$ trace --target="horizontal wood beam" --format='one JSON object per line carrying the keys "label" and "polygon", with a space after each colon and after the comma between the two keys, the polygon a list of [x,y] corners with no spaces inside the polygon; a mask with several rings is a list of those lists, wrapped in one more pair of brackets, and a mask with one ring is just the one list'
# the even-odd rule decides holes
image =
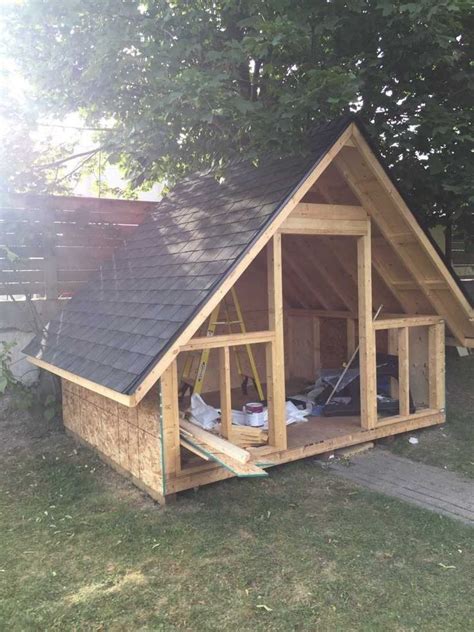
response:
{"label": "horizontal wood beam", "polygon": [[[390,283],[398,290],[420,290],[420,284],[412,281],[398,281],[394,280]],[[449,290],[448,286],[444,280],[427,279],[422,282],[427,287],[431,289],[438,290]]]}
{"label": "horizontal wood beam", "polygon": [[291,214],[293,218],[325,219],[332,220],[358,220],[362,221],[367,220],[368,214],[364,207],[355,205],[348,205],[312,203],[299,203]]}
{"label": "horizontal wood beam", "polygon": [[320,219],[308,217],[290,217],[285,220],[279,230],[283,234],[319,235],[346,236],[363,236],[368,234],[369,220],[347,220],[325,219]]}
{"label": "horizontal wood beam", "polygon": [[[301,308],[291,308],[286,312],[289,316],[300,317],[315,316],[320,318],[337,319],[357,319],[358,317],[357,313],[353,312],[339,310],[324,310]],[[388,319],[393,320],[397,319],[397,322],[402,322],[400,326],[404,326],[402,320],[404,319],[420,319],[429,320],[433,319],[437,322],[441,322],[442,318],[439,316],[420,314],[412,316],[402,313],[396,313],[382,312],[386,320],[380,320],[375,322],[388,322]],[[382,329],[386,327],[379,327]]]}
{"label": "horizontal wood beam", "polygon": [[312,316],[324,318],[341,319],[353,319],[358,317],[356,312],[353,313],[348,311],[328,310],[303,309],[301,308],[292,308],[287,311],[288,315],[296,317],[303,317]]}
{"label": "horizontal wood beam", "polygon": [[179,352],[191,351],[223,347],[238,346],[250,344],[255,344],[273,342],[275,339],[275,333],[272,331],[259,331],[255,332],[250,332],[211,336],[207,336],[192,338],[187,344],[183,345],[179,348]]}
{"label": "horizontal wood beam", "polygon": [[399,328],[410,327],[429,326],[444,323],[443,319],[439,316],[409,316],[407,317],[378,320],[374,322],[374,329],[379,330],[394,329]]}
{"label": "horizontal wood beam", "polygon": [[435,418],[432,423],[443,423],[445,415],[438,410],[429,408],[425,409],[421,409],[412,414],[404,415],[398,415],[384,418],[378,420],[376,427],[377,428],[394,425],[395,432],[403,432],[406,430],[397,424],[413,422],[426,418],[432,417]]}

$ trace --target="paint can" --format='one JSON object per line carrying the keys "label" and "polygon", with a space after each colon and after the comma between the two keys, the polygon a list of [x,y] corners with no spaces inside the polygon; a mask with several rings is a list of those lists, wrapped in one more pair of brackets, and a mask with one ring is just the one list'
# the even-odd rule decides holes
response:
{"label": "paint can", "polygon": [[244,405],[243,410],[245,414],[245,421],[246,425],[254,427],[259,427],[264,425],[264,409],[263,404],[255,402],[251,402]]}

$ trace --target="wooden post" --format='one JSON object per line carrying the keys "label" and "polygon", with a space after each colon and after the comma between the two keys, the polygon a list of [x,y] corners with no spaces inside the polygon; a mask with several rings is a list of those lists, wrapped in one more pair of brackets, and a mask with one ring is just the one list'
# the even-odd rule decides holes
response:
{"label": "wooden post", "polygon": [[410,379],[409,374],[410,370],[409,355],[409,331],[408,327],[403,327],[398,330],[398,345],[399,367],[399,415],[406,416],[410,414],[410,406],[409,397]]}
{"label": "wooden post", "polygon": [[347,346],[347,361],[351,358],[355,350],[356,346],[356,324],[355,319],[350,319],[346,319],[346,324]]}
{"label": "wooden post", "polygon": [[358,238],[357,245],[358,277],[358,304],[359,326],[359,353],[361,396],[361,428],[366,429],[373,429],[377,421],[376,378],[375,335],[372,319],[372,291],[370,223],[368,235]]}
{"label": "wooden post", "polygon": [[284,348],[283,305],[281,235],[276,233],[267,245],[267,273],[268,295],[269,329],[275,332],[275,342],[266,344],[267,395],[269,420],[269,444],[281,449],[286,449],[287,445],[285,410],[285,383]]}
{"label": "wooden post", "polygon": [[319,317],[313,316],[312,319],[313,357],[313,376],[315,380],[319,378],[321,370],[321,347],[320,343],[321,337],[321,321]]}
{"label": "wooden post", "polygon": [[180,471],[180,441],[179,418],[178,386],[177,363],[175,359],[162,375],[160,380],[161,388],[162,417],[161,424],[162,442],[161,440],[162,450],[163,480],[164,496],[166,493],[166,482],[169,477],[174,475]]}
{"label": "wooden post", "polygon": [[441,323],[430,326],[429,331],[429,350],[428,354],[429,360],[429,404],[430,408],[444,411],[445,407],[445,327],[444,322],[439,322]]}
{"label": "wooden post", "polygon": [[232,424],[231,388],[230,360],[229,347],[226,346],[219,349],[219,373],[220,395],[221,421],[221,435],[226,438],[231,438]]}
{"label": "wooden post", "polygon": [[58,299],[59,294],[58,271],[56,252],[56,236],[54,230],[54,209],[46,206],[42,210],[42,223],[43,243],[45,298],[54,300]]}
{"label": "wooden post", "polygon": [[[398,355],[398,329],[387,329],[388,343],[388,354],[396,356]],[[390,381],[390,396],[394,399],[399,399],[399,392],[398,383],[395,379],[391,378]]]}

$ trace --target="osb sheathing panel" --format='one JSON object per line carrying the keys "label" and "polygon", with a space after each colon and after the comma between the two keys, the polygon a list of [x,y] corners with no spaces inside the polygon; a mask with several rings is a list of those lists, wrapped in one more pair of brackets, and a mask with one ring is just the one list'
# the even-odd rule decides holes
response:
{"label": "osb sheathing panel", "polygon": [[[286,313],[287,333],[285,340],[285,363],[288,369],[287,377],[302,378],[315,381],[314,351],[315,347],[313,320],[312,316],[294,316]],[[338,319],[320,319],[320,359],[322,368],[331,369],[340,368],[343,362],[347,360],[347,348],[346,321]]]}
{"label": "osb sheathing panel", "polygon": [[428,329],[424,327],[417,327],[409,329],[409,352],[410,374],[410,391],[415,403],[417,407],[429,405],[429,370],[428,339]]}
{"label": "osb sheathing panel", "polygon": [[116,464],[159,494],[163,494],[163,483],[161,473],[161,448],[159,424],[159,404],[157,386],[152,389],[136,408],[128,408],[63,379],[62,383],[63,401],[63,418],[65,426]]}

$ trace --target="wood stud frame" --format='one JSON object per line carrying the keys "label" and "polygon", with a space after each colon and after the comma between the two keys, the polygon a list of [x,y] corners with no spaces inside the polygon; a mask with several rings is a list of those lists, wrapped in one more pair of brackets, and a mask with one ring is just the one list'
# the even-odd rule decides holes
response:
{"label": "wood stud frame", "polygon": [[[195,322],[182,333],[176,344],[144,380],[135,394],[128,396],[114,394],[121,405],[136,406],[156,380],[160,379],[160,399],[156,409],[160,443],[162,488],[155,490],[155,497],[163,501],[178,491],[231,476],[213,462],[190,468],[182,468],[180,441],[180,415],[178,397],[177,357],[179,353],[204,349],[219,349],[219,385],[222,415],[220,431],[224,438],[232,442],[232,420],[230,347],[260,343],[265,346],[267,399],[269,414],[268,445],[252,449],[252,462],[271,464],[286,462],[332,449],[438,423],[444,422],[444,321],[440,316],[426,315],[384,314],[384,318],[373,322],[374,307],[372,296],[372,233],[374,217],[379,222],[379,210],[367,203],[365,188],[361,205],[300,203],[302,198],[334,158],[356,193],[360,193],[360,184],[354,176],[352,166],[345,153],[340,153],[348,142],[352,152],[361,142],[357,136],[352,143],[350,130],[328,153],[323,163],[315,168],[300,192],[290,200],[276,222],[260,236],[253,252],[246,255],[215,295],[196,317]],[[345,300],[345,309],[318,309],[288,310],[288,314],[304,313],[310,316],[313,345],[311,352],[314,375],[321,369],[320,347],[322,318],[344,319],[346,324],[347,356],[352,355],[358,341],[361,383],[361,403],[360,432],[320,443],[297,446],[289,446],[285,415],[285,376],[283,270],[297,276],[299,271],[282,260],[282,236],[286,234],[293,235],[318,236],[323,239],[326,252],[330,250],[330,236],[349,236],[357,242],[357,270],[351,282],[357,281],[357,302]],[[212,337],[192,337],[217,304],[234,285],[241,274],[263,247],[266,251],[268,318],[268,329],[240,334],[217,335]],[[385,419],[377,419],[376,348],[376,331],[388,330],[389,352],[399,354],[399,415]],[[410,329],[414,327],[428,327],[429,387],[429,407],[410,415]],[[408,311],[406,296],[408,285],[397,285],[390,290],[400,299],[399,304]],[[440,288],[438,279],[436,284],[424,283],[423,290],[425,297]],[[398,242],[406,244],[408,237],[400,233]],[[383,234],[393,236],[393,232],[384,224]],[[107,390],[102,389],[101,396],[113,398]],[[77,381],[63,371],[64,380]],[[334,286],[336,280],[329,275],[326,281]],[[83,379],[80,386],[86,389],[91,386]],[[293,329],[288,325],[290,343]],[[336,288],[335,294],[340,296],[341,288]]]}

